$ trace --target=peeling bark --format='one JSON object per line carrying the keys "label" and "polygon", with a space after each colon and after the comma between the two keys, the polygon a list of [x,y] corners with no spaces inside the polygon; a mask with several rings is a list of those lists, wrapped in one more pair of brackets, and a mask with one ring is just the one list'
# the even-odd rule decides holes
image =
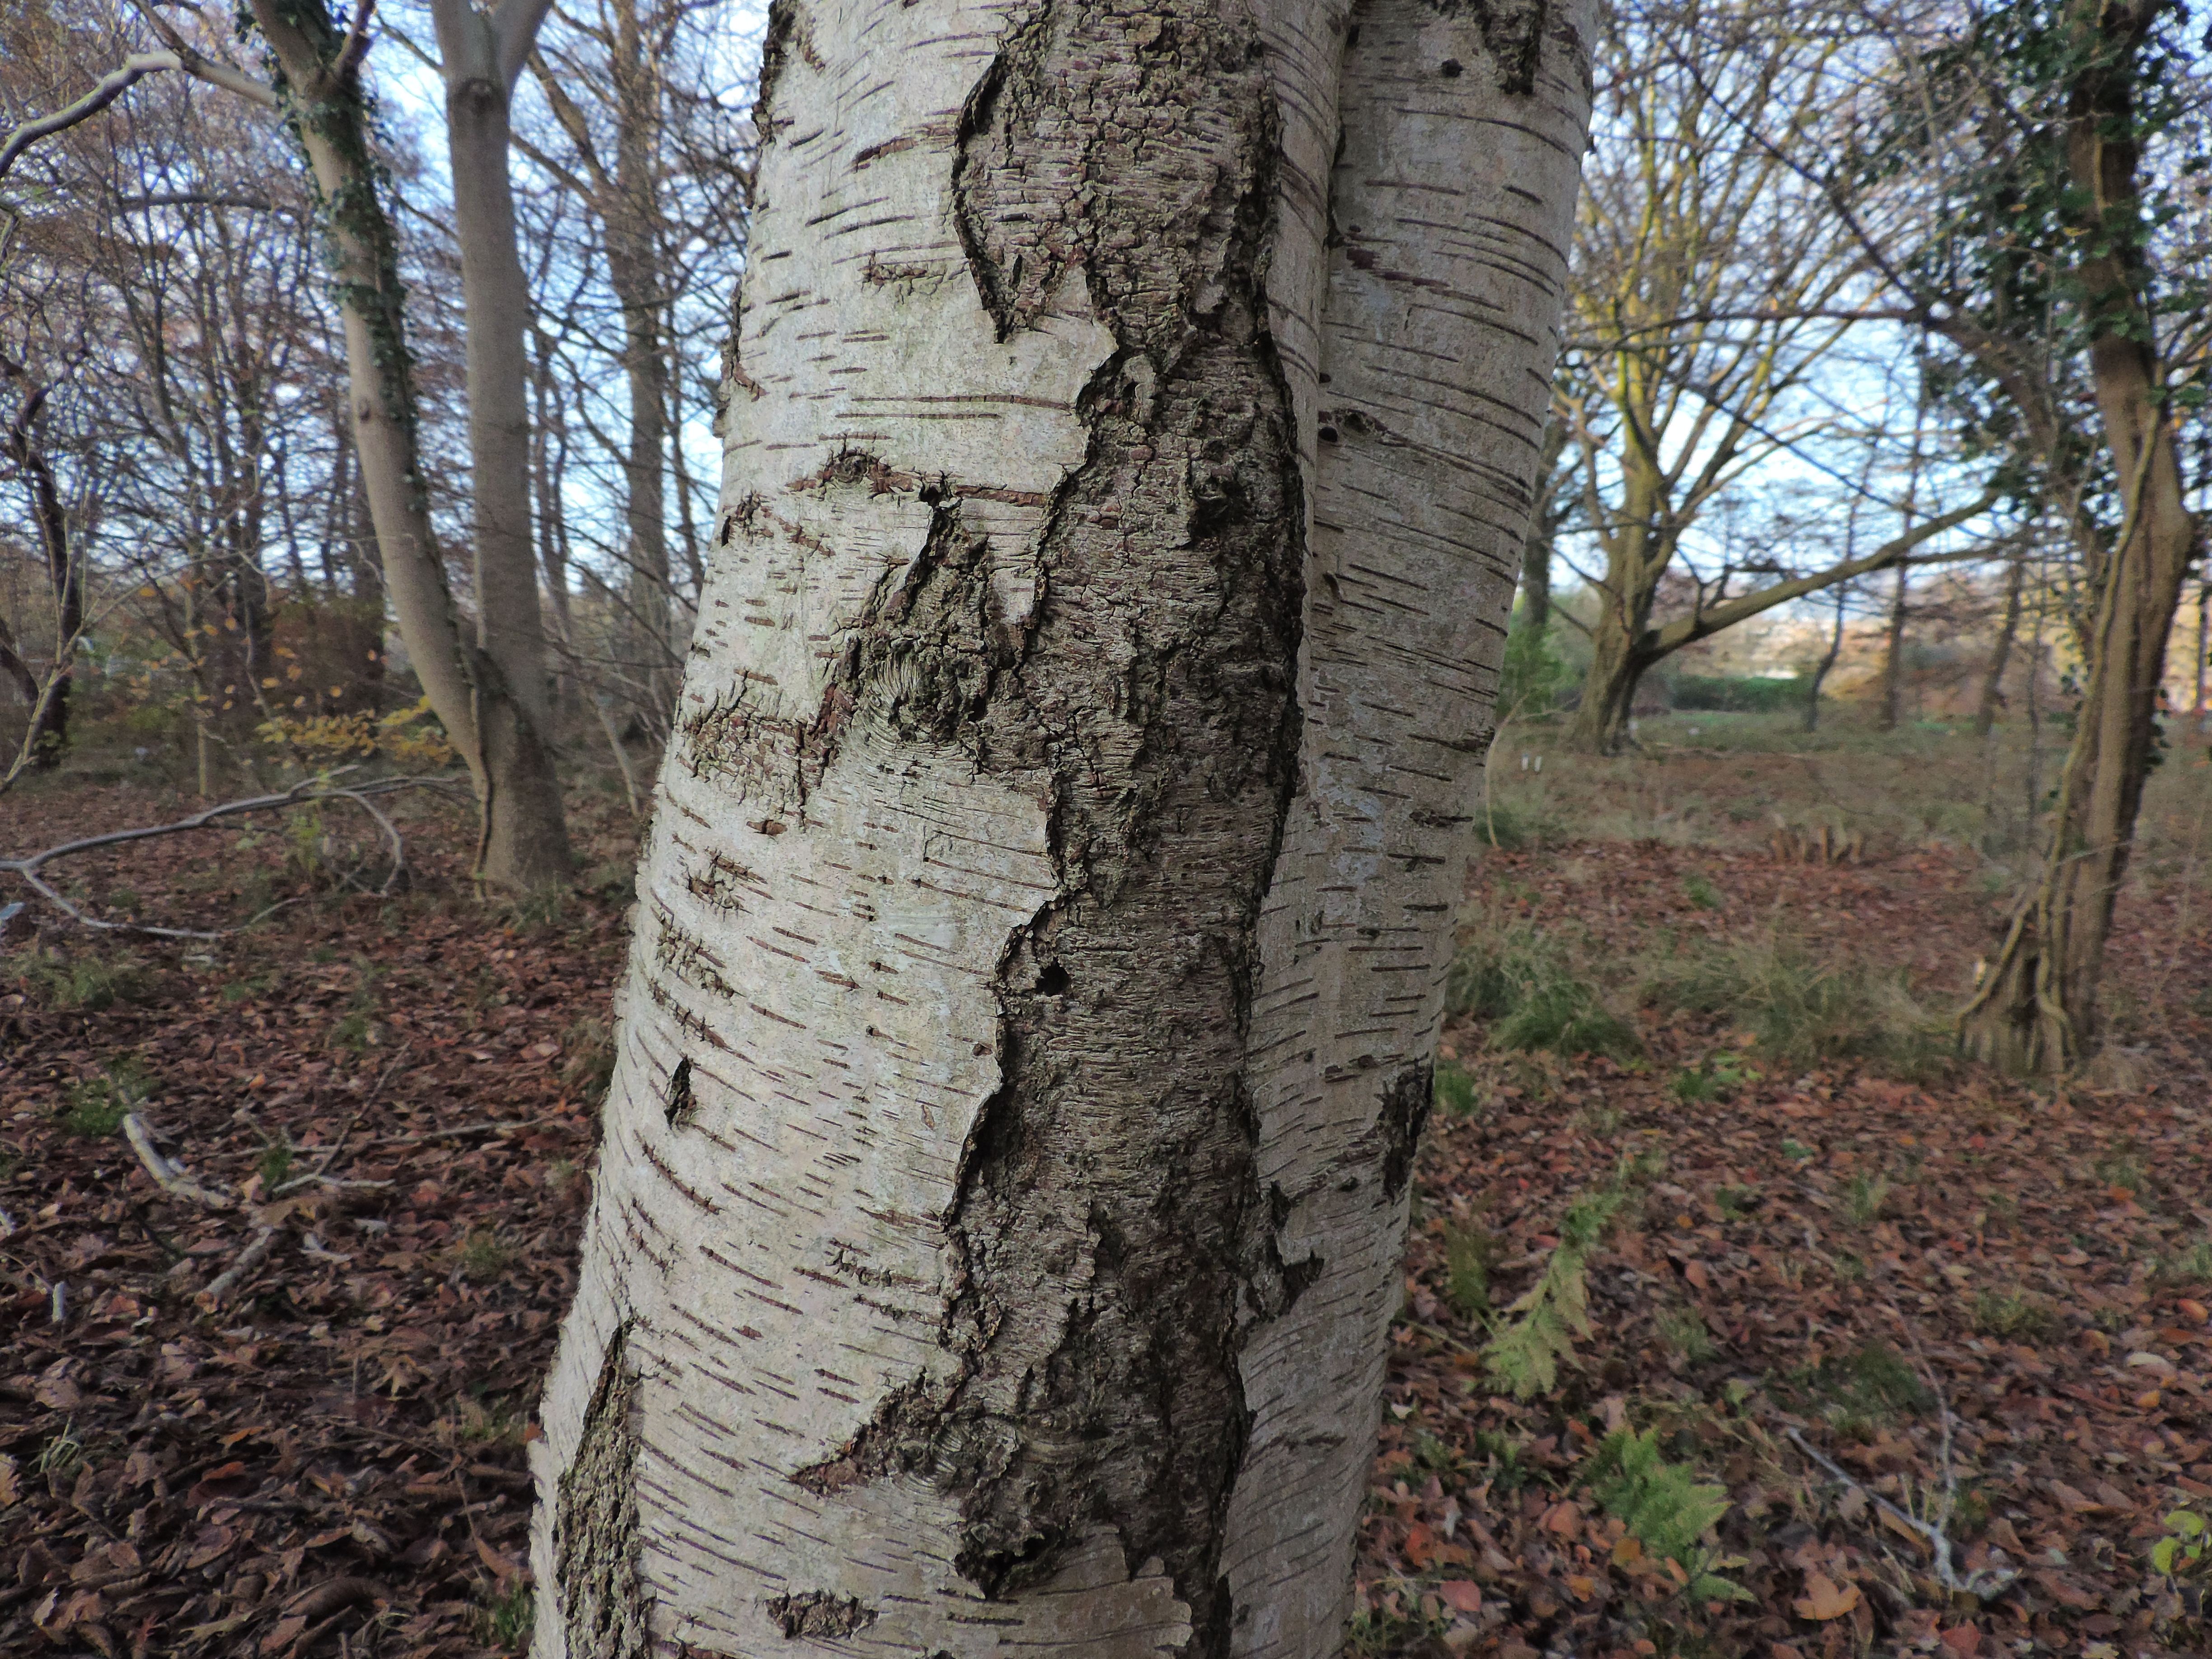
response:
{"label": "peeling bark", "polygon": [[[637,1356],[638,1616],[660,1644],[720,1655],[843,1651],[1334,1656],[1343,1633],[1352,1538],[1467,836],[1546,405],[1588,77],[1570,21],[1553,15],[1528,93],[1484,43],[1492,22],[1422,5],[1289,8],[856,3],[771,14],[754,249],[726,386],[724,507],[658,812],[584,1270],[534,1452],[549,1495],[576,1464],[617,1331]],[[536,1534],[544,1659],[580,1654],[568,1586],[587,1559],[549,1501]]]}

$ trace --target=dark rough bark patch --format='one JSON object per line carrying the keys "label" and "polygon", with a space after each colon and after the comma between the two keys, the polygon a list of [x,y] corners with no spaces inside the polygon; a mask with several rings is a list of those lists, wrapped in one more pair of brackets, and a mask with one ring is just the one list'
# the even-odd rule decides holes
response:
{"label": "dark rough bark patch", "polygon": [[671,1127],[687,1127],[696,1121],[696,1100],[692,1083],[692,1065],[688,1058],[679,1059],[670,1077],[665,1102],[665,1120]]}
{"label": "dark rough bark patch", "polygon": [[765,1610],[787,1638],[847,1638],[876,1622],[877,1612],[855,1597],[817,1590],[773,1597],[765,1603]]}
{"label": "dark rough bark patch", "polygon": [[1385,1200],[1394,1203],[1403,1196],[1433,1096],[1432,1063],[1424,1060],[1401,1069],[1382,1092],[1376,1128],[1383,1146],[1382,1181]]}
{"label": "dark rough bark patch", "polygon": [[1275,115],[1250,18],[1189,1],[1115,14],[1088,0],[1048,0],[1012,28],[962,119],[955,215],[981,299],[1005,335],[1039,322],[1078,269],[1118,349],[1078,400],[1088,453],[1050,501],[1027,620],[999,614],[990,544],[966,529],[957,495],[925,490],[936,515],[920,556],[879,594],[834,668],[824,707],[842,731],[863,714],[905,740],[956,747],[981,774],[1043,802],[1060,893],[1008,937],[995,974],[1000,1085],[974,1124],[945,1224],[955,1288],[940,1334],[956,1367],[894,1395],[837,1458],[793,1477],[816,1492],[902,1472],[958,1495],[964,1519],[957,1569],[994,1597],[1048,1579],[1071,1547],[1103,1525],[1116,1532],[1127,1570],[1160,1559],[1191,1613],[1193,1656],[1226,1653],[1231,1601],[1219,1572],[1218,1535],[1250,1427],[1237,1358],[1253,1322],[1278,1315],[1319,1272],[1318,1261],[1284,1264],[1274,1243],[1281,1216],[1256,1177],[1257,1121],[1243,1077],[1259,915],[1295,781],[1299,723],[1294,680],[1303,605],[1303,513],[1288,387],[1267,333],[1262,274],[1274,203]]}
{"label": "dark rough bark patch", "polygon": [[574,1460],[560,1478],[556,1527],[556,1553],[566,1616],[568,1652],[597,1659],[645,1659],[651,1648],[647,1601],[636,1569],[641,1541],[635,1492],[638,1442],[634,1421],[640,1382],[626,1353],[629,1326],[623,1325],[609,1345]]}
{"label": "dark rough bark patch", "polygon": [[767,16],[754,115],[756,128],[762,142],[773,141],[772,100],[782,72],[794,55],[818,70],[824,65],[812,43],[805,14],[794,0],[772,0]]}
{"label": "dark rough bark patch", "polygon": [[[1533,91],[1549,17],[1547,0],[1466,0],[1467,9],[1475,15],[1486,47],[1496,65],[1499,87],[1510,94],[1524,96]],[[1436,8],[1448,16],[1459,9],[1455,0],[1445,0]]]}

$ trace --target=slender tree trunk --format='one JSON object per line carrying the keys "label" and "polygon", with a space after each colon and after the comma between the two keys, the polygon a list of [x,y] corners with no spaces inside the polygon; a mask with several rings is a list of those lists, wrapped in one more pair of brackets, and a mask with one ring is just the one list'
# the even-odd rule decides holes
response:
{"label": "slender tree trunk", "polygon": [[[494,886],[528,890],[568,879],[571,873],[553,756],[517,700],[504,665],[463,636],[430,523],[419,463],[415,397],[405,340],[395,238],[378,192],[378,172],[367,145],[365,113],[356,68],[338,62],[344,37],[321,4],[252,0],[256,22],[283,69],[298,132],[326,208],[326,253],[344,325],[356,455],[378,544],[379,566],[413,666],[433,707],[471,773],[483,819],[477,873]],[[478,588],[480,608],[495,610],[501,591]],[[537,586],[527,575],[525,591],[534,616]]]}
{"label": "slender tree trunk", "polygon": [[67,516],[50,460],[34,431],[48,393],[43,386],[28,391],[4,432],[0,432],[0,453],[23,475],[54,609],[56,641],[53,659],[45,681],[32,695],[27,746],[34,769],[51,770],[59,766],[67,749],[74,669],[84,623],[83,562],[72,546]]}
{"label": "slender tree trunk", "polygon": [[1835,613],[1827,649],[1817,665],[1809,684],[1802,729],[1808,733],[1817,731],[1821,692],[1826,680],[1838,659],[1844,638],[1847,589],[1839,586],[1835,596]]}
{"label": "slender tree trunk", "polygon": [[1901,724],[1904,677],[1904,658],[1908,614],[1909,572],[1900,565],[1896,573],[1896,582],[1887,627],[1882,684],[1882,702],[1878,724],[1881,731],[1894,731]]}
{"label": "slender tree trunk", "polygon": [[554,754],[552,692],[532,537],[528,368],[525,341],[532,308],[518,246],[508,160],[510,98],[519,54],[502,58],[502,34],[516,8],[480,12],[467,0],[440,0],[432,7],[442,57],[455,219],[466,317],[466,359],[477,629],[478,721],[495,805],[513,808],[487,817],[479,871],[494,885],[527,891],[564,884],[573,874]]}
{"label": "slender tree trunk", "polygon": [[629,422],[625,469],[625,509],[630,569],[630,609],[641,635],[639,676],[655,727],[666,727],[672,710],[678,666],[672,635],[672,592],[665,500],[666,356],[659,325],[664,312],[658,234],[661,217],[653,175],[661,118],[658,74],[643,47],[635,0],[616,0],[616,48],[611,63],[617,96],[616,165],[612,210],[606,216],[609,279],[622,309]]}
{"label": "slender tree trunk", "polygon": [[1974,727],[1977,738],[1987,738],[2003,704],[2002,680],[2017,634],[2022,606],[2027,562],[2025,554],[2015,559],[2008,574],[2004,612],[1979,696]]}
{"label": "slender tree trunk", "polygon": [[1540,468],[1529,528],[1523,541],[1520,573],[1520,611],[1516,623],[1540,635],[1547,630],[1551,615],[1553,549],[1563,516],[1560,507],[1561,472],[1569,439],[1566,422],[1555,416],[1547,421],[1540,453]]}
{"label": "slender tree trunk", "polygon": [[[1499,653],[1534,483],[1589,94],[1583,4],[1481,19],[1407,0],[1281,5],[1264,18],[1194,0],[1129,10],[1063,0],[1008,15],[922,0],[902,9],[775,9],[763,69],[764,146],[749,283],[728,375],[723,524],[655,815],[592,1216],[534,1457],[540,1659],[848,1652],[1334,1656],[1340,1648],[1407,1197]],[[897,261],[848,258],[848,224]]]}
{"label": "slender tree trunk", "polygon": [[2125,872],[2145,780],[2154,752],[2166,645],[2199,532],[2186,507],[2178,444],[2163,395],[2164,377],[2149,343],[2155,335],[2142,305],[2141,240],[2128,233],[2141,220],[2131,104],[2141,46],[2154,15],[2081,1],[2077,27],[2103,37],[2069,97],[2067,169],[2099,232],[2078,271],[2083,291],[2100,297],[2089,356],[2101,428],[2120,486],[2123,532],[2093,577],[2086,680],[2075,734],[2061,775],[2041,878],[2015,915],[2005,943],[1960,1019],[1961,1042],[1977,1057],[2018,1071],[2062,1072],[2093,1052],[2098,1036],[2098,993],[2114,903]]}
{"label": "slender tree trunk", "polygon": [[544,735],[550,729],[550,681],[531,526],[529,370],[526,344],[532,305],[519,250],[508,159],[510,86],[498,63],[497,34],[491,15],[459,0],[444,0],[434,9],[443,66],[454,213],[465,314],[465,362],[471,462],[471,515],[480,645],[499,669],[520,714]]}
{"label": "slender tree trunk", "polygon": [[2201,735],[2207,708],[2207,671],[2212,671],[2212,576],[2200,582],[2197,619],[2192,714]]}

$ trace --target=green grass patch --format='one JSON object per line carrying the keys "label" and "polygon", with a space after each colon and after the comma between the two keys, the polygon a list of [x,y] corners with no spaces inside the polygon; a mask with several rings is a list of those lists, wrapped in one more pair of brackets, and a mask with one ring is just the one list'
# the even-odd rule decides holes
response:
{"label": "green grass patch", "polygon": [[1841,1432],[1861,1437],[1869,1437],[1875,1428],[1893,1423],[1901,1415],[1920,1415],[1936,1408],[1936,1398],[1905,1360],[1885,1343],[1872,1340],[1848,1354],[1830,1356],[1818,1365],[1797,1372],[1795,1381],[1819,1401],[1820,1413]]}
{"label": "green grass patch", "polygon": [[1446,1004],[1449,1012],[1473,1014],[1488,1023],[1488,1042],[1495,1048],[1510,1051],[1547,1050],[1564,1054],[1597,1053],[1627,1060],[1641,1050],[1634,1030],[1606,1006],[1595,986],[1575,975],[1556,943],[1527,927],[1516,927],[1468,945],[1454,962],[1447,980]]}
{"label": "green grass patch", "polygon": [[1497,1235],[1482,1226],[1447,1224],[1443,1237],[1447,1298],[1462,1316],[1472,1322],[1486,1318],[1491,1311],[1490,1279],[1500,1254],[1501,1242]]}
{"label": "green grass patch", "polygon": [[104,1139],[118,1133],[125,1117],[142,1105],[152,1089],[153,1079],[141,1060],[127,1054],[104,1066],[101,1077],[73,1083],[67,1091],[62,1116],[63,1126],[71,1133],[88,1139]]}
{"label": "green grass patch", "polygon": [[1972,1323],[1977,1334],[2004,1339],[2045,1337],[2056,1330],[2058,1322],[2055,1311],[2042,1299],[2021,1291],[1999,1291],[1984,1290],[1975,1294],[1971,1307]]}
{"label": "green grass patch", "polygon": [[1433,1087],[1435,1106],[1452,1118],[1467,1118],[1474,1113],[1475,1102],[1475,1081],[1473,1076],[1455,1061],[1449,1059],[1439,1059],[1435,1068]]}
{"label": "green grass patch", "polygon": [[1794,1068],[1849,1056],[1879,1060],[1914,1073],[1936,1066],[1943,1051],[1939,1033],[1897,978],[1879,975],[1854,962],[1821,962],[1787,939],[1771,937],[1689,950],[1652,963],[1645,981],[1646,995],[1662,1006],[1724,1015],[1750,1035],[1759,1059]]}
{"label": "green grass patch", "polygon": [[153,978],[141,962],[124,952],[109,957],[90,952],[76,954],[35,950],[16,955],[9,963],[9,975],[32,996],[53,1009],[102,1012],[119,1003],[143,1002],[153,991]]}

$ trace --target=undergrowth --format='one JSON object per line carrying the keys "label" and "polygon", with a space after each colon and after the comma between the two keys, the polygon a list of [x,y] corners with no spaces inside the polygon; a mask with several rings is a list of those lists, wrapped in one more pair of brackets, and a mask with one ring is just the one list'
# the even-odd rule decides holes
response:
{"label": "undergrowth", "polygon": [[1449,1013],[1470,1013],[1487,1023],[1490,1046],[1507,1051],[1548,1050],[1565,1054],[1599,1053],[1620,1060],[1632,1059],[1641,1048],[1633,1029],[1607,1007],[1595,988],[1574,974],[1558,943],[1527,927],[1512,927],[1488,933],[1463,950],[1453,963],[1447,980],[1446,1005]]}
{"label": "undergrowth", "polygon": [[[1588,1312],[1587,1270],[1633,1189],[1650,1172],[1638,1164],[1626,1159],[1606,1185],[1586,1190],[1571,1202],[1559,1228],[1559,1243],[1551,1251],[1535,1284],[1505,1310],[1503,1320],[1481,1354],[1492,1381],[1502,1389],[1525,1401],[1553,1391],[1559,1362],[1571,1355],[1574,1341],[1592,1334]],[[1486,1263],[1483,1291],[1487,1296],[1487,1267]]]}
{"label": "undergrowth", "polygon": [[1638,1432],[1624,1429],[1608,1435],[1591,1457],[1589,1478],[1592,1494],[1607,1511],[1621,1520],[1644,1553],[1674,1564],[1684,1589],[1693,1601],[1752,1600],[1748,1592],[1713,1569],[1738,1564],[1701,1542],[1729,1508],[1724,1487],[1698,1482],[1692,1467],[1669,1463],[1660,1454],[1656,1429]]}
{"label": "undergrowth", "polygon": [[152,979],[143,963],[125,953],[109,957],[89,952],[75,953],[36,949],[15,954],[8,963],[6,973],[40,1001],[56,1009],[101,1012],[118,1003],[142,1001],[152,991]]}
{"label": "undergrowth", "polygon": [[1645,981],[1646,995],[1664,1007],[1725,1016],[1749,1035],[1759,1058],[1795,1068],[1843,1058],[1871,1059],[1902,1073],[1921,1074],[1941,1065],[1941,1035],[1897,978],[1874,972],[1856,961],[1817,961],[1802,946],[1781,936],[1672,951],[1650,963]]}

